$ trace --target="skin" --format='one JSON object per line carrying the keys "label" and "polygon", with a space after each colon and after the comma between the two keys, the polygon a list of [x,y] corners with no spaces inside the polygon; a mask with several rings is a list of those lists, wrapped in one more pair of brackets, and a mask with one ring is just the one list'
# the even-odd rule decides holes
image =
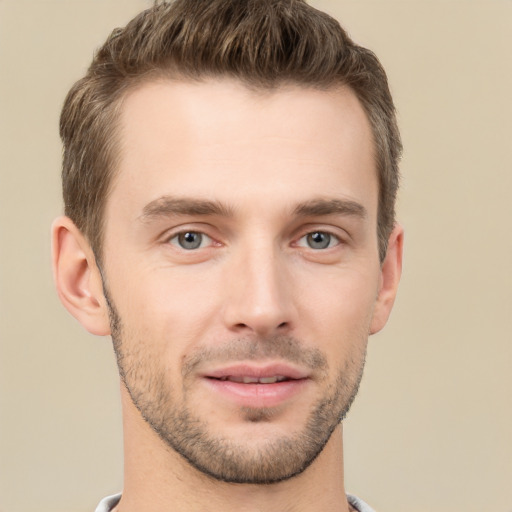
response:
{"label": "skin", "polygon": [[[341,375],[346,381],[345,403],[356,389],[364,362],[367,337],[383,328],[391,310],[400,277],[403,233],[399,225],[391,232],[386,260],[379,262],[377,235],[378,184],[369,123],[355,95],[347,87],[321,91],[302,87],[281,88],[272,92],[250,91],[236,81],[214,80],[197,83],[162,81],[143,85],[126,97],[121,118],[122,142],[120,163],[107,204],[102,268],[104,283],[88,242],[66,216],[56,220],[53,227],[55,279],[62,302],[91,333],[116,337],[124,381],[121,386],[125,442],[125,486],[118,510],[245,511],[349,511],[343,484],[342,428],[337,426],[318,456],[300,474],[271,485],[237,484],[220,481],[199,471],[159,437],[141,415],[189,410],[211,438],[228,439],[250,462],[270,444],[299,438],[319,402],[335,390]],[[305,375],[299,390],[273,401],[253,399],[243,407],[232,396],[211,388],[205,376],[232,363],[261,367],[284,363]],[[275,344],[292,338],[303,353],[320,354],[327,364],[316,370],[303,361],[290,361],[290,353]],[[203,233],[202,244],[194,250],[181,247],[184,232]],[[112,334],[105,288],[121,323]],[[319,233],[327,248],[311,247],[311,233]],[[342,413],[345,405],[340,398],[334,408]]]}

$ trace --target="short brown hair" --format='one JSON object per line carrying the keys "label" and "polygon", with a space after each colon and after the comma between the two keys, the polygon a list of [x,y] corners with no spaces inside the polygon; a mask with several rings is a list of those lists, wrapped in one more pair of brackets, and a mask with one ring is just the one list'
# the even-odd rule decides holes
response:
{"label": "short brown hair", "polygon": [[402,149],[395,111],[385,72],[374,53],[354,43],[334,18],[307,5],[304,0],[176,0],[172,2],[158,2],[138,15],[122,29],[115,29],[96,54],[85,76],[74,85],[68,94],[61,114],[60,131],[64,146],[62,178],[65,212],[86,236],[97,256],[101,255],[104,209],[116,164],[119,109],[123,95],[137,84],[162,76],[199,80],[211,77],[234,77],[250,87],[272,89],[284,84],[295,84],[325,89],[337,85],[345,85],[354,90],[372,125],[379,182],[378,236],[380,260],[385,258],[388,237],[395,223],[395,202],[399,179],[398,164]]}

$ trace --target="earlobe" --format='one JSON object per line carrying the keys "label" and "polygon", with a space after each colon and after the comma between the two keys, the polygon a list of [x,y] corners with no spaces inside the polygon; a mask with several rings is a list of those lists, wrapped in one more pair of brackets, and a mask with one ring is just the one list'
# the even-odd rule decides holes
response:
{"label": "earlobe", "polygon": [[404,234],[403,229],[399,224],[395,226],[389,237],[387,253],[381,267],[381,280],[370,328],[370,334],[374,334],[381,330],[385,325],[391,312],[397,292],[402,270],[403,242]]}
{"label": "earlobe", "polygon": [[110,335],[110,328],[107,305],[104,297],[101,276],[95,260],[94,254],[87,240],[71,220],[67,217],[58,217],[52,225],[52,256],[54,280],[60,300],[69,312],[90,332],[97,335]]}

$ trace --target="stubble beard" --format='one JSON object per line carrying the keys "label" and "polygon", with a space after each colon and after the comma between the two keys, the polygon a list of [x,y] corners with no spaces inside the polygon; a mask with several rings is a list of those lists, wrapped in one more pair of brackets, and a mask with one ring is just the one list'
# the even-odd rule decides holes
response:
{"label": "stubble beard", "polygon": [[[121,319],[111,299],[106,295],[110,315],[112,339],[121,378],[134,404],[144,419],[165,444],[184,458],[189,464],[202,473],[218,481],[248,484],[270,484],[289,479],[301,473],[312,464],[325,447],[335,429],[346,415],[357,393],[363,372],[366,352],[366,339],[362,341],[357,353],[349,355],[343,368],[339,369],[335,382],[329,385],[323,397],[315,403],[302,429],[288,436],[262,440],[256,447],[211,432],[208,423],[192,412],[187,404],[186,376],[191,375],[195,365],[219,355],[233,360],[252,359],[279,356],[284,360],[302,363],[308,367],[327,374],[328,364],[326,358],[319,350],[306,348],[294,338],[287,336],[262,340],[242,339],[232,342],[213,353],[205,350],[191,358],[183,367],[183,400],[177,401],[169,385],[165,368],[143,348],[144,344],[133,343],[134,351],[128,352],[125,346]],[[255,423],[271,422],[275,410],[262,408],[245,408],[240,411],[244,421]]]}

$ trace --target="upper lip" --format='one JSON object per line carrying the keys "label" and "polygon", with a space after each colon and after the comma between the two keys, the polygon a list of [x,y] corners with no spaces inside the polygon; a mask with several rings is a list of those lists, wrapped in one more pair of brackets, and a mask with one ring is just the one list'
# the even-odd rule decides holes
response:
{"label": "upper lip", "polygon": [[277,377],[283,377],[288,380],[296,380],[308,378],[309,374],[304,370],[296,367],[287,363],[275,363],[258,365],[253,363],[238,363],[217,368],[203,372],[203,376],[207,378],[220,379],[233,378],[243,378],[245,377],[257,379]]}

